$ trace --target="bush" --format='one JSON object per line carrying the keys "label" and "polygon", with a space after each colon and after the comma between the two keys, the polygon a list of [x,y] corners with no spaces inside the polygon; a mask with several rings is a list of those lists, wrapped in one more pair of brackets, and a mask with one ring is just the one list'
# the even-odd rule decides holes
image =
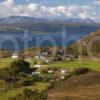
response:
{"label": "bush", "polygon": [[52,89],[54,86],[54,81],[50,82],[50,85],[48,87],[48,89]]}
{"label": "bush", "polygon": [[38,64],[37,63],[36,59],[34,62],[34,65]]}
{"label": "bush", "polygon": [[3,79],[4,79],[10,76],[9,72],[9,68],[7,67],[0,69],[0,78]]}
{"label": "bush", "polygon": [[40,82],[44,79],[43,78],[37,75],[33,75],[35,76],[25,77],[20,77],[20,80],[16,82],[15,87],[30,86],[32,85],[36,82]]}
{"label": "bush", "polygon": [[38,75],[34,75],[30,77],[32,81],[33,80],[35,82],[42,81],[42,77]]}
{"label": "bush", "polygon": [[17,100],[16,97],[9,97],[9,99],[7,100]]}
{"label": "bush", "polygon": [[17,95],[14,97],[10,97],[9,100],[47,100],[47,95],[44,93],[40,92],[37,90],[33,90],[33,91],[29,89],[25,88],[27,89],[24,89],[22,94]]}
{"label": "bush", "polygon": [[23,100],[23,98],[22,94],[18,94],[15,96],[9,97],[8,100]]}
{"label": "bush", "polygon": [[43,60],[39,63],[42,65],[44,65],[49,64],[44,60]]}
{"label": "bush", "polygon": [[22,85],[25,86],[29,86],[33,84],[33,81],[29,79],[25,79],[24,81],[23,79]]}
{"label": "bush", "polygon": [[48,69],[46,68],[41,68],[40,71],[41,75],[42,73],[43,75],[48,73]]}
{"label": "bush", "polygon": [[18,74],[22,72],[23,73],[29,73],[30,71],[30,64],[22,59],[17,60],[13,61],[10,65],[10,72],[13,76],[14,75]]}
{"label": "bush", "polygon": [[53,76],[49,74],[47,74],[43,76],[43,81],[46,82],[50,82],[48,81],[53,80]]}
{"label": "bush", "polygon": [[26,77],[28,78],[21,78],[21,80],[16,83],[17,85],[21,87],[22,86],[29,86],[33,84],[34,82],[34,80],[30,78]]}
{"label": "bush", "polygon": [[76,75],[85,74],[90,71],[89,70],[88,68],[78,68],[74,70],[74,72]]}
{"label": "bush", "polygon": [[67,80],[69,78],[74,74],[72,73],[67,73],[69,74],[65,75],[63,81]]}
{"label": "bush", "polygon": [[53,59],[53,61],[62,61],[62,57],[61,57],[57,55],[55,55]]}

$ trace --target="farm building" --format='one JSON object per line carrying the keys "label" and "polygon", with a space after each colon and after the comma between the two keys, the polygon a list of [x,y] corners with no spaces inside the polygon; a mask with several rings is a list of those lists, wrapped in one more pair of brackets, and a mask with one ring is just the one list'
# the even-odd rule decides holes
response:
{"label": "farm building", "polygon": [[20,57],[18,53],[14,53],[12,56],[12,58],[16,59]]}

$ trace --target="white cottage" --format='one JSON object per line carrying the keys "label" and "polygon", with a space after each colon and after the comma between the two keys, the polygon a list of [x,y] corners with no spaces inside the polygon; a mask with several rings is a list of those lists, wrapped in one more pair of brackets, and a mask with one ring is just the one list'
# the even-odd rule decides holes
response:
{"label": "white cottage", "polygon": [[12,58],[16,59],[19,58],[19,54],[15,53],[12,55]]}
{"label": "white cottage", "polygon": [[66,74],[66,70],[62,69],[61,72],[61,74]]}
{"label": "white cottage", "polygon": [[45,58],[45,57],[41,55],[37,55],[36,54],[35,59],[40,60],[46,59]]}
{"label": "white cottage", "polygon": [[34,65],[34,68],[41,68],[41,65]]}

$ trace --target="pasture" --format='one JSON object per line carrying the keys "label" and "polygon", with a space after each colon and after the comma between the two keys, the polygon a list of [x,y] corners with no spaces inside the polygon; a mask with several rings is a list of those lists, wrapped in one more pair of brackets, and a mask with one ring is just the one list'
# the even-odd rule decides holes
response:
{"label": "pasture", "polygon": [[64,62],[55,62],[50,64],[50,66],[54,67],[63,68],[75,68],[84,67],[89,68],[93,70],[100,71],[100,61],[98,60],[81,60],[83,61],[78,61]]}
{"label": "pasture", "polygon": [[[100,61],[98,60],[92,60],[86,59],[88,60],[85,59],[83,60],[79,60],[78,62],[78,60],[67,62],[62,62],[64,61],[59,62],[55,62],[49,63],[49,66],[52,67],[65,68],[75,68],[84,67],[92,69],[98,71],[100,71]],[[0,59],[0,68],[9,67],[10,63],[16,59],[8,58],[3,58],[5,59]],[[32,59],[29,59],[30,65],[32,68],[34,65],[34,59],[30,58]]]}

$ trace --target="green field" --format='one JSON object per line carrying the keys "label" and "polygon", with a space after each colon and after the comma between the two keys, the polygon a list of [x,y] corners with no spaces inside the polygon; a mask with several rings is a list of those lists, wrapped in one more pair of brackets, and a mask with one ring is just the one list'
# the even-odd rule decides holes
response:
{"label": "green field", "polygon": [[[100,71],[100,61],[98,60],[81,60],[83,61],[79,60],[81,61],[77,61],[65,62],[58,62],[50,63],[50,66],[53,67],[67,68],[72,68],[85,67],[95,70]],[[0,59],[0,68],[6,67],[10,65],[9,64],[13,61],[15,60],[11,58],[6,58],[4,59]],[[34,61],[35,60],[31,59],[28,61],[30,62],[30,66],[33,67],[34,65]]]}
{"label": "green field", "polygon": [[[7,58],[0,58],[0,68],[9,67],[10,63],[14,61],[15,60],[17,59]],[[34,64],[34,59],[30,58],[32,59],[27,60],[30,62],[30,63],[31,68]]]}
{"label": "green field", "polygon": [[45,90],[46,90],[49,84],[50,83],[46,83],[40,82],[42,83],[37,83],[32,86],[28,86],[20,88],[21,89],[11,90],[6,93],[0,93],[0,100],[8,100],[9,97],[14,96],[17,94],[22,93],[24,88],[27,88],[32,90],[37,89],[40,91]]}
{"label": "green field", "polygon": [[0,68],[7,67],[9,66],[12,61],[14,61],[14,59],[10,58],[0,58]]}
{"label": "green field", "polygon": [[[66,68],[73,68],[84,67],[92,69],[98,71],[100,71],[100,61],[98,60],[83,60],[81,61],[77,61],[63,62],[58,62],[50,63],[49,66],[51,67]],[[32,90],[35,89],[39,89],[40,91],[45,90],[46,90],[49,84],[50,83],[45,83],[41,82],[39,83],[33,84],[32,86],[22,87],[17,89],[11,90],[9,90],[5,93],[0,92],[0,100],[8,100],[8,97],[13,96],[15,96],[17,94],[22,93],[24,88],[28,88]],[[16,59],[8,58],[4,58],[6,59],[0,59],[0,68],[9,67],[10,63]],[[34,64],[34,59],[30,58],[32,59],[27,60],[30,62],[30,63],[31,68]],[[3,87],[3,85],[4,85],[5,88],[5,84],[4,84],[3,84],[1,85],[0,86],[1,90]]]}
{"label": "green field", "polygon": [[88,60],[81,60],[83,61],[79,61],[65,62],[55,62],[50,64],[50,66],[54,67],[67,68],[73,68],[84,67],[92,69],[98,71],[100,71],[100,61],[96,60],[98,61]]}

